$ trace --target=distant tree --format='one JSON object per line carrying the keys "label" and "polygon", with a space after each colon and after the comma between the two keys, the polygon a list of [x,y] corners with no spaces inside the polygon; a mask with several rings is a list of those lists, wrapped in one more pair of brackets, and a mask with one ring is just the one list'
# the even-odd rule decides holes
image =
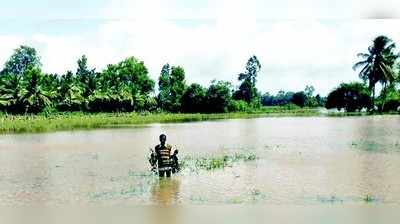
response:
{"label": "distant tree", "polygon": [[326,102],[326,98],[325,97],[321,97],[318,93],[315,98],[317,105],[317,106],[321,107],[325,106]]}
{"label": "distant tree", "polygon": [[33,68],[35,67],[40,68],[41,66],[40,58],[37,54],[36,49],[25,45],[21,45],[20,47],[14,50],[14,52],[9,59],[5,62],[5,67],[0,74],[0,75],[3,74],[7,73],[17,75],[22,75],[29,67]]}
{"label": "distant tree", "polygon": [[304,92],[307,97],[308,98],[312,98],[314,94],[315,88],[312,86],[307,85],[305,88]]}
{"label": "distant tree", "polygon": [[270,106],[274,105],[274,96],[272,95],[268,92],[266,92],[263,96],[262,94],[261,101],[262,105],[266,106]]}
{"label": "distant tree", "polygon": [[292,100],[294,93],[289,91],[290,92],[286,92],[282,90],[275,95],[275,96],[268,93],[266,93],[261,97],[261,101],[262,105],[267,106],[277,106],[286,105],[292,102]]}
{"label": "distant tree", "polygon": [[89,106],[92,111],[130,111],[135,110],[140,111],[148,108],[146,103],[153,103],[150,99],[150,94],[154,89],[154,82],[148,75],[148,71],[143,62],[133,57],[129,57],[117,64],[110,64],[103,72],[96,75],[96,80],[99,86],[98,87],[89,98],[90,104]]}
{"label": "distant tree", "polygon": [[332,108],[336,108],[339,110],[343,108],[349,112],[353,112],[357,110],[361,110],[363,108],[367,108],[371,103],[370,92],[368,88],[364,84],[356,82],[350,83],[343,83],[333,91],[328,94],[326,106],[328,109]]}
{"label": "distant tree", "polygon": [[207,91],[206,96],[207,97],[206,102],[206,108],[205,108],[207,112],[219,112],[217,113],[225,112],[228,110],[228,106],[230,102],[232,99],[232,86],[229,82],[213,80]]}
{"label": "distant tree", "polygon": [[185,81],[185,72],[183,68],[179,66],[172,66],[171,70],[170,79],[171,99],[169,100],[173,103],[170,109],[171,111],[176,112],[180,110],[181,104],[181,99],[185,90],[186,86]]}
{"label": "distant tree", "polygon": [[[360,78],[365,82],[369,81],[368,82],[368,87],[372,95],[372,99],[370,108],[374,111],[375,103],[375,87],[376,83],[381,82],[384,90],[388,82],[392,82],[394,79],[394,73],[392,67],[396,60],[398,56],[394,53],[395,45],[392,40],[385,36],[378,36],[373,40],[373,44],[368,48],[368,53],[359,53],[357,56],[363,59],[356,63],[353,67],[354,71],[355,69],[362,68],[359,74]],[[382,92],[385,94],[385,91]]]}
{"label": "distant tree", "polygon": [[26,110],[23,112],[36,113],[40,112],[46,107],[52,105],[52,99],[56,97],[56,92],[51,90],[51,88],[45,86],[44,83],[46,76],[42,74],[40,68],[28,68],[24,73],[24,78],[22,83],[23,87],[20,94],[20,100]]}
{"label": "distant tree", "polygon": [[89,99],[88,98],[96,88],[96,86],[95,69],[89,69],[87,63],[87,57],[84,55],[79,58],[77,62],[78,66],[76,73],[76,75],[79,81],[80,81],[80,85],[82,89],[82,95],[85,99]]}
{"label": "distant tree", "polygon": [[167,62],[162,68],[159,79],[158,84],[159,87],[158,102],[159,107],[164,110],[168,110],[171,106],[170,98],[171,94],[170,81],[170,66]]}
{"label": "distant tree", "polygon": [[302,91],[294,93],[291,101],[298,106],[303,107],[305,106],[307,99],[307,94],[306,96],[305,92]]}
{"label": "distant tree", "polygon": [[186,88],[185,79],[185,72],[183,68],[179,66],[172,66],[171,68],[169,64],[165,64],[162,69],[159,79],[159,88],[158,103],[163,110],[174,112],[177,112],[181,110],[181,100]]}
{"label": "distant tree", "polygon": [[194,83],[189,86],[184,93],[182,97],[182,111],[188,113],[196,113],[203,112],[205,111],[206,89],[201,86],[201,85]]}
{"label": "distant tree", "polygon": [[246,70],[244,73],[240,73],[238,76],[238,80],[243,82],[239,85],[239,89],[234,93],[234,98],[238,100],[243,100],[249,103],[254,99],[257,97],[256,81],[257,75],[260,69],[261,69],[261,65],[257,57],[253,56],[248,59],[246,66]]}
{"label": "distant tree", "polygon": [[12,74],[7,73],[0,77],[0,104],[2,108],[7,110],[10,112],[16,112],[20,111],[20,103],[21,91],[22,91],[24,87],[22,85],[22,76],[12,75],[14,74]]}
{"label": "distant tree", "polygon": [[387,92],[385,98],[386,98],[386,102],[383,106],[382,104],[382,111],[400,111],[400,90],[399,90],[394,86],[396,85],[389,85],[387,88]]}
{"label": "distant tree", "polygon": [[64,75],[60,77],[60,83],[58,89],[59,104],[57,105],[57,109],[61,110],[62,111],[72,111],[79,110],[83,100],[81,87],[80,89],[78,85],[75,76],[71,71],[66,71],[68,72]]}

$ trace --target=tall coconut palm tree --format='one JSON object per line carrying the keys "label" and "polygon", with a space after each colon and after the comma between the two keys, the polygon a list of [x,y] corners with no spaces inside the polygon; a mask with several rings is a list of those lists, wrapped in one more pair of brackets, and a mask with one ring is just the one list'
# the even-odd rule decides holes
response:
{"label": "tall coconut palm tree", "polygon": [[1,77],[0,82],[0,105],[4,106],[4,107],[9,109],[12,111],[16,110],[19,104],[21,95],[21,91],[23,88],[21,83],[22,77],[20,76],[15,75],[11,74],[5,74]]}
{"label": "tall coconut palm tree", "polygon": [[21,92],[21,102],[25,108],[25,112],[31,112],[36,113],[42,111],[46,106],[50,106],[53,102],[51,100],[55,97],[56,93],[54,90],[50,90],[45,88],[43,84],[43,80],[44,78],[42,73],[41,73],[40,69],[36,68],[29,68],[24,74],[23,87],[25,88]]}
{"label": "tall coconut palm tree", "polygon": [[[366,82],[368,81],[368,86],[371,91],[372,97],[372,111],[375,107],[375,86],[379,81],[385,88],[388,82],[393,82],[395,75],[392,68],[398,56],[393,52],[396,46],[391,39],[385,36],[378,36],[373,40],[373,44],[368,47],[368,53],[359,53],[357,56],[363,59],[362,60],[353,65],[353,70],[357,70],[358,68],[362,68],[359,74],[360,78]],[[384,90],[382,93],[384,94]]]}

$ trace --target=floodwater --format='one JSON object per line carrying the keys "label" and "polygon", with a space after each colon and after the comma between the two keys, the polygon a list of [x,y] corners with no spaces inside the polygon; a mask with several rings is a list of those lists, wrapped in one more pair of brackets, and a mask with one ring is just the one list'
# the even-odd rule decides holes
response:
{"label": "floodwater", "polygon": [[[0,205],[56,205],[86,204],[104,205],[181,204],[186,205],[255,204],[270,205],[361,204],[372,203],[390,205],[400,205],[400,116],[366,116],[359,117],[282,117],[167,124],[156,124],[141,126],[129,126],[110,129],[87,130],[32,134],[0,135]],[[161,133],[167,134],[169,144],[180,150],[180,158],[187,156],[209,157],[237,152],[251,152],[256,154],[258,159],[251,161],[243,161],[222,169],[208,170],[185,170],[169,179],[160,180],[150,172],[147,160],[149,148],[155,146]]]}

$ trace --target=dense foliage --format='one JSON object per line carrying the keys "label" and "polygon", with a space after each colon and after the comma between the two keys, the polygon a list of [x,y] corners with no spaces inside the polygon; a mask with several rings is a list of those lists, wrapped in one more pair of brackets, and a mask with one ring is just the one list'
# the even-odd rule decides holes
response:
{"label": "dense foliage", "polygon": [[[236,92],[230,82],[218,81],[212,81],[211,85],[207,88],[195,83],[188,86],[185,80],[185,70],[180,66],[172,66],[165,64],[162,68],[158,82],[158,95],[155,96],[155,83],[150,77],[147,69],[143,62],[134,57],[129,57],[118,63],[108,65],[103,71],[99,72],[88,66],[88,58],[84,55],[77,60],[77,68],[75,72],[69,71],[62,75],[42,73],[40,58],[35,49],[28,46],[20,46],[6,62],[4,68],[0,73],[0,110],[9,113],[34,113],[64,111],[109,112],[152,111],[156,110],[171,112],[200,113],[207,113],[237,111],[245,111],[258,105],[259,97],[255,86],[257,73],[261,66],[255,55],[248,60],[246,67],[246,72],[238,75],[242,83]],[[232,99],[235,92],[238,99]]]}
{"label": "dense foliage", "polygon": [[321,107],[325,106],[326,98],[322,97],[318,94],[314,96],[314,92],[315,90],[313,86],[306,86],[305,90],[304,91],[296,92],[291,92],[279,91],[275,96],[268,93],[268,92],[263,95],[261,99],[261,103],[265,106],[280,106],[290,104],[294,104],[301,107],[307,106],[308,107]]}
{"label": "dense foliage", "polygon": [[328,95],[327,100],[326,106],[328,109],[332,108],[336,108],[339,110],[344,109],[349,112],[353,112],[357,110],[360,110],[367,107],[371,104],[370,91],[363,83],[353,82],[355,83],[343,83],[337,88]]}

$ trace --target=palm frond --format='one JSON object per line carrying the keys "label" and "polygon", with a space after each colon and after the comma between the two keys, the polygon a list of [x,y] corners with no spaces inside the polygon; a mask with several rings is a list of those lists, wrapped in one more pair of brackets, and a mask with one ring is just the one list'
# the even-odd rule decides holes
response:
{"label": "palm frond", "polygon": [[357,63],[353,65],[352,69],[355,71],[356,70],[360,67],[367,65],[369,63],[368,60],[364,60],[364,61],[357,62]]}

